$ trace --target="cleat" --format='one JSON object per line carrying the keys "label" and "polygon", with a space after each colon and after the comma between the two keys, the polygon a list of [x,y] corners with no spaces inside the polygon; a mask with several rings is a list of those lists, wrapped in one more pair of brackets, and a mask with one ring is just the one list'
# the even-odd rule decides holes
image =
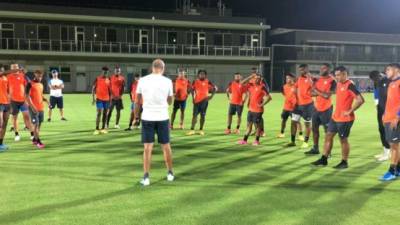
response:
{"label": "cleat", "polygon": [[167,175],[167,181],[171,182],[174,181],[175,178],[173,174],[169,173]]}
{"label": "cleat", "polygon": [[199,135],[204,136],[205,134],[205,132],[201,130],[200,132],[199,130]]}
{"label": "cleat", "polygon": [[149,186],[150,184],[150,179],[148,178],[143,178],[140,182],[141,185],[144,186]]}
{"label": "cleat", "polygon": [[9,131],[12,132],[14,131],[14,127],[11,127]]}
{"label": "cleat", "polygon": [[396,179],[396,175],[391,173],[389,170],[388,172],[387,172],[381,177],[380,178],[381,181],[391,181]]}
{"label": "cleat", "polygon": [[346,161],[342,160],[340,163],[333,167],[335,169],[347,169],[348,167],[348,163]]}
{"label": "cleat", "polygon": [[262,137],[266,137],[266,135],[264,131],[262,131],[260,135]]}
{"label": "cleat", "polygon": [[0,152],[4,152],[4,151],[8,150],[8,146],[4,144],[1,144],[0,147]]}
{"label": "cleat", "polygon": [[305,140],[303,135],[299,135],[297,138],[298,141],[304,141]]}
{"label": "cleat", "polygon": [[390,159],[390,156],[389,155],[385,155],[383,154],[382,156],[376,159],[378,162],[382,162],[386,161]]}
{"label": "cleat", "polygon": [[238,141],[238,144],[241,145],[247,145],[248,144],[247,141],[243,140]]}
{"label": "cleat", "polygon": [[120,127],[117,123],[114,127],[114,129],[120,129]]}
{"label": "cleat", "polygon": [[46,146],[42,143],[37,143],[36,146],[40,149],[42,149]]}
{"label": "cleat", "polygon": [[67,119],[63,117],[63,118],[60,119],[63,121],[67,121]]}
{"label": "cleat", "polygon": [[285,134],[283,133],[281,133],[277,135],[277,138],[285,138]]}
{"label": "cleat", "polygon": [[16,142],[20,141],[21,139],[22,138],[18,135],[16,135],[14,139]]}
{"label": "cleat", "polygon": [[312,162],[311,165],[318,166],[327,166],[328,164],[327,160],[322,158],[322,157],[316,161]]}
{"label": "cleat", "polygon": [[132,131],[133,130],[132,127],[127,127],[129,128],[124,129],[124,131]]}
{"label": "cleat", "polygon": [[231,134],[231,129],[225,129],[224,134],[228,135]]}
{"label": "cleat", "polygon": [[316,155],[320,154],[319,150],[316,150],[313,148],[308,151],[304,152],[304,154],[309,155]]}
{"label": "cleat", "polygon": [[108,134],[108,131],[106,129],[102,129],[101,131],[100,129],[100,134]]}
{"label": "cleat", "polygon": [[38,143],[36,140],[32,140],[32,143],[33,145],[37,145]]}
{"label": "cleat", "polygon": [[30,136],[30,140],[34,140],[34,136]]}
{"label": "cleat", "polygon": [[296,144],[292,142],[287,144],[286,143],[285,147],[295,147],[296,145]]}
{"label": "cleat", "polygon": [[94,135],[99,135],[100,133],[100,131],[99,130],[95,130],[93,134]]}
{"label": "cleat", "polygon": [[309,144],[307,142],[303,142],[303,143],[300,148],[304,149],[309,148]]}
{"label": "cleat", "polygon": [[48,117],[47,122],[51,122],[51,119],[49,118]]}
{"label": "cleat", "polygon": [[260,142],[259,141],[255,141],[251,144],[254,146],[259,146],[260,144]]}
{"label": "cleat", "polygon": [[193,130],[190,131],[185,134],[188,136],[190,136],[195,135],[195,131]]}
{"label": "cleat", "polygon": [[239,129],[235,129],[234,134],[240,134],[240,130]]}

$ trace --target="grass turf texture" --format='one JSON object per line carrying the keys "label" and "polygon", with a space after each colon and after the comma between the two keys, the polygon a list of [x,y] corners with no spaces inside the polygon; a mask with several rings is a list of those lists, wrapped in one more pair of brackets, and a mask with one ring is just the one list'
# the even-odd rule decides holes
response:
{"label": "grass turf texture", "polygon": [[[90,95],[65,95],[67,123],[59,121],[58,111],[54,112],[53,122],[42,124],[42,138],[46,146],[45,150],[37,150],[29,143],[29,132],[22,132],[22,142],[13,143],[13,133],[7,133],[6,142],[11,149],[0,155],[0,224],[186,224],[308,224],[363,224],[396,224],[400,217],[397,205],[399,201],[398,181],[387,183],[378,182],[378,177],[386,171],[388,163],[380,164],[374,161],[373,155],[381,152],[376,119],[376,112],[371,95],[365,95],[367,102],[357,113],[357,119],[350,138],[351,144],[350,168],[344,171],[336,171],[331,167],[340,161],[340,147],[336,139],[330,164],[327,168],[313,168],[308,164],[319,157],[306,157],[301,149],[281,147],[289,140],[289,131],[286,139],[275,139],[279,129],[282,98],[279,94],[274,94],[272,103],[267,106],[264,114],[267,137],[261,139],[262,146],[256,147],[235,145],[242,135],[222,135],[226,126],[227,102],[225,95],[217,95],[210,104],[206,124],[206,136],[185,136],[185,131],[173,131],[172,135],[176,180],[173,184],[165,181],[166,171],[159,146],[154,150],[150,187],[143,188],[137,183],[142,175],[142,148],[139,131],[129,132],[110,129],[110,134],[93,136],[95,111]],[[125,95],[125,108],[121,122],[122,129],[128,125],[129,101]],[[185,125],[189,127],[192,108],[189,101]]]}

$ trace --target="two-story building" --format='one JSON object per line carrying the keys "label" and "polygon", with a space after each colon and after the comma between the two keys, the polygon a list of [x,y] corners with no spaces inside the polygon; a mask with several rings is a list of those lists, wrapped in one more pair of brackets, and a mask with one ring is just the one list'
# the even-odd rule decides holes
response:
{"label": "two-story building", "polygon": [[30,72],[36,69],[42,69],[46,72],[54,68],[58,69],[66,85],[66,92],[85,92],[89,90],[92,82],[100,72],[102,66],[106,65],[112,68],[116,65],[120,66],[130,81],[135,73],[144,75],[148,73],[148,69],[152,60],[159,57],[164,59],[167,64],[166,74],[171,76],[175,75],[180,67],[186,68],[189,79],[193,79],[199,69],[206,69],[209,74],[209,78],[223,90],[234,73],[238,71],[247,75],[252,67],[257,67],[262,71],[265,63],[270,59],[269,48],[265,47],[266,30],[270,28],[262,18],[240,17],[233,17],[229,13],[222,15],[208,15],[204,13],[195,13],[185,14],[176,13],[138,12],[138,11],[41,5],[0,3],[0,63],[7,64],[14,62],[21,64]]}

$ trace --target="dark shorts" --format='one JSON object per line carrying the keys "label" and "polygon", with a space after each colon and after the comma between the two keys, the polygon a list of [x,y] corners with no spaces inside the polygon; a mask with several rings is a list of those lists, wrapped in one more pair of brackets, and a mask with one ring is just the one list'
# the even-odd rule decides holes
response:
{"label": "dark shorts", "polygon": [[319,128],[317,127],[322,126],[327,127],[330,121],[332,116],[333,109],[332,107],[327,110],[322,112],[320,112],[315,110],[312,116],[312,126],[315,128]]}
{"label": "dark shorts", "polygon": [[400,127],[398,126],[394,129],[393,130],[390,126],[390,123],[386,123],[384,124],[385,132],[385,138],[388,143],[394,143],[392,144],[399,143],[400,143]]}
{"label": "dark shorts", "polygon": [[340,139],[344,139],[349,137],[353,123],[354,123],[354,121],[348,122],[336,122],[332,119],[331,119],[328,125],[327,131],[331,133],[336,133],[338,134]]}
{"label": "dark shorts", "polygon": [[234,115],[238,114],[236,115],[241,116],[243,111],[243,107],[242,105],[230,104],[229,109],[229,115]]}
{"label": "dark shorts", "polygon": [[96,108],[99,110],[109,109],[110,103],[109,101],[96,100]]}
{"label": "dark shorts", "polygon": [[168,144],[170,141],[170,139],[169,120],[161,121],[144,121],[143,119],[142,124],[142,143],[154,143],[155,141],[155,134],[157,134],[158,143],[163,144]]}
{"label": "dark shorts", "polygon": [[184,110],[185,110],[186,106],[186,100],[180,101],[182,100],[174,100],[173,109],[175,111],[179,109]]}
{"label": "dark shorts", "polygon": [[282,120],[286,120],[290,117],[292,116],[292,111],[283,110],[281,114],[281,116]]}
{"label": "dark shorts", "polygon": [[194,104],[193,112],[193,116],[198,116],[198,114],[201,114],[201,116],[205,116],[207,111],[208,105],[208,100],[204,100],[202,101]]}
{"label": "dark shorts", "polygon": [[314,107],[313,103],[311,103],[307,105],[301,105],[297,106],[297,107],[296,111],[298,111],[303,119],[307,122],[311,122],[312,120],[312,116],[314,111]]}
{"label": "dark shorts", "polygon": [[16,116],[21,110],[21,112],[25,112],[28,111],[28,105],[24,102],[17,102],[11,101],[11,104],[10,104],[12,112],[12,115]]}
{"label": "dark shorts", "polygon": [[34,113],[30,108],[29,112],[30,110],[30,115],[32,124],[36,125],[40,125],[43,121],[44,119],[44,112],[42,111],[36,112]]}
{"label": "dark shorts", "polygon": [[257,125],[262,123],[263,121],[262,117],[263,113],[251,112],[249,110],[247,117],[247,122],[250,123],[257,124]]}
{"label": "dark shorts", "polygon": [[10,110],[10,105],[8,104],[0,104],[0,112],[4,112],[2,113],[6,112],[9,112]]}
{"label": "dark shorts", "polygon": [[115,107],[118,111],[123,109],[124,107],[123,108],[123,103],[122,99],[113,99],[111,102],[111,109],[113,109]]}
{"label": "dark shorts", "polygon": [[59,109],[63,109],[63,99],[62,95],[61,97],[50,96],[50,103],[49,105],[50,109],[54,109],[56,107]]}

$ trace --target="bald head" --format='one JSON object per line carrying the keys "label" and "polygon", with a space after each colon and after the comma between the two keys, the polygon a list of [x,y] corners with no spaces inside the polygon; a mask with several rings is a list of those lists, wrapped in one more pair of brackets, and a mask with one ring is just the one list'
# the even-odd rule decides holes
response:
{"label": "bald head", "polygon": [[163,74],[165,69],[165,65],[164,61],[160,59],[157,59],[152,62],[152,72],[155,74]]}

